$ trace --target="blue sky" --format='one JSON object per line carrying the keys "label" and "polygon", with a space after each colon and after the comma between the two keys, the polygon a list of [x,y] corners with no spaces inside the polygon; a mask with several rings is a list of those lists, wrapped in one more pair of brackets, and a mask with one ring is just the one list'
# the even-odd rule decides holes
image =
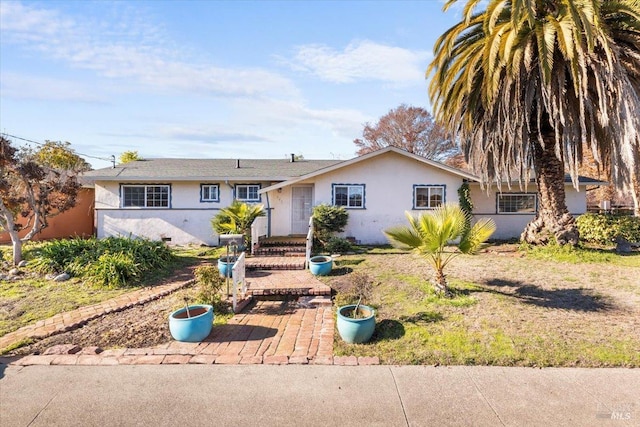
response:
{"label": "blue sky", "polygon": [[[459,19],[459,9],[443,13],[441,0],[405,1],[70,1],[0,1],[0,132],[38,141],[51,140],[69,141],[78,153],[107,158],[127,150],[137,150],[142,157],[229,158],[283,158],[289,153],[303,154],[306,158],[352,158],[355,154],[354,138],[360,137],[364,123],[372,122],[402,103],[430,108],[424,72],[431,58],[435,39]],[[109,161],[88,159],[96,168],[109,166]]]}

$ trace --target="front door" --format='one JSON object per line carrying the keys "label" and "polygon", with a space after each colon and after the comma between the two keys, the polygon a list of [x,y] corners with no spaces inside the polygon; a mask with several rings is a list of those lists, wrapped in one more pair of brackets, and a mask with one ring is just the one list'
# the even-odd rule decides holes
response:
{"label": "front door", "polygon": [[308,231],[308,227],[309,219],[312,214],[312,200],[313,186],[292,186],[292,219],[291,234],[297,234],[306,235]]}

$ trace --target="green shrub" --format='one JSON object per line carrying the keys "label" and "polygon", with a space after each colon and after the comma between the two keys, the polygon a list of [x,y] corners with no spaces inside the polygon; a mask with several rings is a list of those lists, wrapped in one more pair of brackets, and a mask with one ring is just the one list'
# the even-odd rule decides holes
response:
{"label": "green shrub", "polygon": [[348,212],[344,207],[325,204],[321,204],[314,207],[313,211],[314,233],[314,240],[322,247],[324,247],[335,233],[342,232],[347,224],[348,220]]}
{"label": "green shrub", "polygon": [[90,282],[101,286],[113,288],[126,286],[133,279],[140,274],[140,268],[131,254],[123,253],[112,253],[108,252],[103,254],[94,262],[86,266],[85,271]]}
{"label": "green shrub", "polygon": [[221,300],[221,292],[226,282],[224,278],[222,278],[217,267],[213,266],[200,266],[195,269],[194,274],[199,287],[198,288],[198,293],[196,297],[199,303],[208,304],[215,306],[219,305]]}
{"label": "green shrub", "polygon": [[354,249],[351,244],[347,239],[336,237],[331,237],[327,243],[324,248],[326,251],[333,254],[338,253],[342,254],[350,252]]}
{"label": "green shrub", "polygon": [[581,239],[587,242],[606,244],[610,244],[619,236],[629,241],[640,241],[640,218],[629,216],[622,216],[606,214],[592,214],[588,213],[580,216],[576,219],[576,223],[579,230]]}
{"label": "green shrub", "polygon": [[[36,271],[44,273],[56,273],[65,272],[85,279],[89,282],[111,287],[130,285],[141,281],[145,274],[154,270],[163,268],[174,260],[173,252],[164,242],[141,239],[133,239],[118,237],[110,237],[99,240],[95,238],[83,239],[78,238],[49,241],[34,249],[29,255],[32,259],[29,265]],[[115,275],[111,279],[108,275]]]}

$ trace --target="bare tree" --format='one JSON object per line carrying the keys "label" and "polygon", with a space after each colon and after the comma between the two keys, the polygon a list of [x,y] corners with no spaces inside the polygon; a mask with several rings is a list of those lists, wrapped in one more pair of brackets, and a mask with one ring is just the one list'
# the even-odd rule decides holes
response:
{"label": "bare tree", "polygon": [[[7,231],[11,237],[13,248],[13,263],[18,264],[22,259],[22,243],[32,238],[48,225],[47,218],[74,207],[79,187],[76,174],[91,167],[86,162],[69,149],[69,143],[53,142],[49,141],[37,150],[25,148],[19,150],[12,146],[8,139],[0,136],[0,228]],[[28,233],[21,238],[18,232],[23,229],[27,229]],[[22,225],[18,223],[17,218],[27,219]]]}
{"label": "bare tree", "polygon": [[459,152],[455,140],[448,137],[445,129],[435,123],[430,113],[425,109],[402,104],[398,107],[391,110],[374,124],[366,123],[363,132],[362,138],[355,139],[354,143],[358,148],[357,155],[361,155],[390,146],[401,148],[411,153],[423,156],[433,160],[442,161],[454,155]]}

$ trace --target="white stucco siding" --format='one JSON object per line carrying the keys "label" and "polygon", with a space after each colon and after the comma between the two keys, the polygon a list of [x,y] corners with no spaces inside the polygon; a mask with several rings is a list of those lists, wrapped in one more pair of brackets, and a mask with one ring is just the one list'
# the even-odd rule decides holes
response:
{"label": "white stucco siding", "polygon": [[[470,193],[474,208],[474,216],[476,219],[486,217],[494,219],[496,226],[496,230],[491,238],[501,240],[518,239],[526,226],[535,216],[535,214],[497,214],[497,194],[500,192],[493,186],[489,193],[480,188],[479,184],[472,183],[470,186]],[[571,214],[576,215],[582,214],[586,212],[586,194],[583,186],[578,192],[571,184],[565,186],[566,203],[567,207]],[[525,191],[520,191],[517,185],[509,189],[503,188],[503,193],[525,193]],[[529,185],[526,192],[536,194],[536,185]]]}
{"label": "white stucco siding", "polygon": [[139,238],[145,238],[153,240],[164,240],[173,245],[218,245],[218,237],[214,234],[209,221],[213,216],[211,211],[201,210],[155,210],[152,215],[147,210],[102,210],[97,212],[97,222],[98,238],[113,236],[119,236]]}
{"label": "white stucco siding", "polygon": [[[411,211],[417,214],[419,210],[413,210],[413,197],[414,185],[445,185],[445,201],[458,203],[457,191],[462,182],[461,177],[427,165],[421,162],[393,152],[385,154],[318,176],[309,181],[296,183],[296,185],[313,184],[314,190],[314,206],[322,203],[333,204],[332,192],[334,184],[361,184],[365,185],[364,209],[349,209],[349,222],[342,236],[352,236],[364,244],[380,244],[387,243],[382,231],[390,226],[407,223],[403,212]],[[272,213],[272,235],[290,234],[290,215],[288,209],[291,198],[290,187],[285,187],[281,193],[274,191],[269,193],[271,205],[274,209]]]}
{"label": "white stucco siding", "polygon": [[[95,202],[97,234],[99,238],[111,236],[127,236],[142,237],[154,240],[171,239],[168,243],[178,245],[197,244],[218,245],[218,237],[213,232],[210,221],[221,208],[228,206],[232,203],[234,182],[229,183],[212,181],[202,182],[178,182],[156,181],[152,183],[130,182],[103,182],[95,183]],[[157,184],[169,184],[170,188],[170,208],[122,208],[120,194],[122,184],[144,185]],[[205,202],[201,200],[201,184],[219,184],[219,202]],[[269,185],[269,182],[245,182],[249,184],[260,184],[264,187]]]}

